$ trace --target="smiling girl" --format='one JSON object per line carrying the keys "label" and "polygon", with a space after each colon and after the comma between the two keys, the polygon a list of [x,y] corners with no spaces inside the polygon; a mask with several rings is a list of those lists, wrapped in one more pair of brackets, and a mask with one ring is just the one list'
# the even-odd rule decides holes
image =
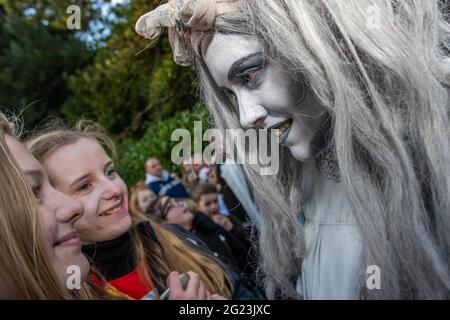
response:
{"label": "smiling girl", "polygon": [[[4,115],[0,113],[0,182],[2,186],[0,190],[0,299],[61,299],[84,298],[90,297],[89,289],[83,283],[87,278],[89,267],[88,261],[81,252],[81,242],[75,232],[75,224],[82,218],[83,208],[79,202],[66,196],[53,188],[43,167],[21,143],[14,136],[14,126],[10,124]],[[69,265],[78,267],[79,274],[80,290],[70,291],[67,287],[67,280],[71,273],[67,273]]]}
{"label": "smiling girl", "polygon": [[[168,287],[172,288],[170,299],[211,299],[220,298],[216,293],[226,297],[230,297],[228,274],[211,258],[198,253],[180,241],[176,236],[148,221],[133,224],[128,209],[128,192],[127,187],[116,171],[110,155],[114,158],[115,150],[113,143],[93,122],[81,121],[72,129],[53,130],[31,138],[27,144],[31,151],[44,164],[55,187],[66,195],[81,202],[85,213],[76,226],[84,243],[83,250],[108,283],[102,283],[110,293],[137,299],[152,299],[157,297],[165,287],[166,277]],[[186,292],[181,288],[178,272],[189,272],[190,280]],[[101,283],[101,279],[93,278],[97,283]]]}

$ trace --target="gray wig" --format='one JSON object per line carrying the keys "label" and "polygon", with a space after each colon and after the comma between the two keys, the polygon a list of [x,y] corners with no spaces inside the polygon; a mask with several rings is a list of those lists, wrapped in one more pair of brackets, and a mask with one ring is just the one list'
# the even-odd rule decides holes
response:
{"label": "gray wig", "polygon": [[[443,1],[430,0],[242,0],[242,12],[216,17],[214,32],[239,34],[258,38],[268,47],[273,58],[283,62],[295,76],[306,81],[321,103],[330,111],[332,139],[338,162],[342,181],[348,192],[360,230],[363,243],[361,272],[358,291],[361,298],[390,299],[417,299],[450,298],[450,209],[449,192],[450,172],[449,129],[450,43],[449,13]],[[304,199],[301,188],[301,163],[282,147],[280,169],[276,176],[262,176],[250,167],[244,167],[261,213],[261,267],[268,297],[299,297],[292,282],[301,273],[301,264],[305,253],[303,231],[298,219]],[[222,130],[239,127],[238,112],[227,106],[200,57],[196,64],[201,80],[203,97],[213,116],[216,127]],[[381,290],[365,289],[365,266],[376,264],[383,274]],[[379,13],[372,22],[370,13]]]}

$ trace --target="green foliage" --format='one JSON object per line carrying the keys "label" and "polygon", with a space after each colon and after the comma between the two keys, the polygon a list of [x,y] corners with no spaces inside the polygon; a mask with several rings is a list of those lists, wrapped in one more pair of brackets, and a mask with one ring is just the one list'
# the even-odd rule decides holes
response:
{"label": "green foliage", "polygon": [[[53,29],[67,31],[66,21],[71,13],[67,13],[67,8],[72,5],[77,5],[80,9],[81,30],[77,32],[90,32],[90,23],[94,21],[97,22],[102,19],[101,10],[102,6],[111,2],[110,0],[57,0],[0,0],[0,7],[8,16],[18,18],[25,21],[30,24],[37,25],[44,25]],[[104,23],[107,21],[101,21]]]}
{"label": "green foliage", "polygon": [[63,111],[69,119],[74,120],[82,116],[95,119],[112,134],[120,139],[132,137],[140,137],[147,126],[147,122],[156,121],[173,115],[178,111],[192,108],[196,101],[192,85],[195,81],[193,70],[176,66],[173,61],[170,46],[165,35],[144,50],[149,45],[149,41],[138,36],[134,30],[134,25],[140,15],[159,5],[160,0],[146,1],[136,0],[123,10],[126,22],[118,23],[113,26],[111,37],[107,41],[105,47],[98,49],[94,63],[70,78],[69,87],[71,93],[70,97],[63,106]]}
{"label": "green foliage", "polygon": [[133,185],[139,180],[144,178],[144,165],[147,158],[153,156],[158,158],[166,169],[172,172],[179,172],[179,167],[171,162],[171,154],[172,148],[180,141],[171,141],[172,132],[176,129],[183,128],[189,130],[193,138],[194,121],[202,121],[202,126],[203,130],[209,129],[209,120],[207,111],[203,108],[198,107],[191,111],[184,111],[176,113],[173,117],[162,120],[155,121],[152,123],[148,124],[146,131],[141,139],[127,139],[118,145],[118,170],[122,178],[126,181],[129,186]]}
{"label": "green foliage", "polygon": [[10,109],[20,109],[31,104],[24,113],[28,128],[32,128],[48,116],[61,116],[60,108],[67,96],[67,77],[76,70],[85,66],[91,61],[91,54],[86,48],[85,44],[71,34],[67,32],[39,24],[31,24],[21,18],[5,17],[0,21],[0,104]]}
{"label": "green foliage", "polygon": [[[24,113],[25,121],[29,124],[28,129],[32,129],[49,115],[63,118],[73,124],[77,119],[86,118],[96,121],[107,130],[118,145],[119,157],[118,167],[123,178],[129,183],[134,183],[143,177],[145,159],[151,155],[159,158],[168,170],[177,171],[177,167],[170,162],[171,149],[178,142],[170,142],[172,131],[181,127],[193,131],[194,121],[201,120],[207,128],[207,112],[196,105],[197,80],[193,69],[180,67],[173,62],[172,52],[166,33],[152,43],[135,34],[134,25],[140,15],[151,10],[160,4],[161,0],[135,0],[112,8],[113,18],[103,17],[100,11],[109,0],[63,0],[59,1],[41,0],[0,0],[0,105],[26,105],[36,100],[40,100]],[[78,4],[81,9],[82,31],[67,30],[65,23],[68,16],[66,9],[69,4]],[[100,39],[94,34],[102,31],[88,29],[91,23],[110,30],[109,36]]]}

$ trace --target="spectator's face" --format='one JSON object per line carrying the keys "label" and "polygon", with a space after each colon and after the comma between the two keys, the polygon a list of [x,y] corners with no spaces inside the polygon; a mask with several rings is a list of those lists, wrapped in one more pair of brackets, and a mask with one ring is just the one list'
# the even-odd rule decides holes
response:
{"label": "spectator's face", "polygon": [[196,163],[193,165],[194,169],[197,173],[200,172],[201,169],[207,165],[204,163]]}
{"label": "spectator's face", "polygon": [[151,174],[151,175],[160,177],[161,176],[163,172],[163,168],[159,160],[155,159],[150,159],[147,161],[146,168],[147,173]]}
{"label": "spectator's face", "polygon": [[131,220],[128,209],[128,192],[125,184],[115,170],[113,162],[99,144],[91,139],[82,138],[74,143],[59,148],[46,159],[46,163],[51,180],[57,189],[74,199],[81,201],[85,213],[77,225],[80,236],[86,243],[99,242],[115,239],[128,231],[131,226]]}
{"label": "spectator's face", "polygon": [[144,189],[146,190],[142,190],[137,193],[138,205],[141,211],[143,212],[147,212],[147,210],[152,203],[157,199],[157,197],[154,192],[150,191],[152,190]]}
{"label": "spectator's face", "polygon": [[215,193],[211,193],[209,194],[205,194],[200,197],[200,199],[197,204],[197,210],[208,216],[210,216],[218,213],[219,207],[218,203],[217,194]]}
{"label": "spectator's face", "polygon": [[192,161],[192,165],[196,173],[200,173],[199,172],[202,168],[206,166],[206,164],[203,160],[203,158],[201,154],[195,154],[193,157]]}
{"label": "spectator's face", "polygon": [[219,183],[218,182],[216,171],[214,168],[212,168],[208,176],[208,183],[209,183],[215,186]]}
{"label": "spectator's face", "polygon": [[187,173],[192,170],[192,165],[189,163],[182,163],[181,166],[181,170],[183,173]]}
{"label": "spectator's face", "polygon": [[80,202],[70,198],[58,191],[50,184],[46,172],[42,166],[22,144],[10,136],[5,136],[8,146],[25,175],[36,197],[39,210],[39,221],[41,226],[45,244],[52,264],[57,274],[64,286],[69,275],[67,272],[69,266],[77,266],[81,272],[79,280],[84,281],[87,277],[89,269],[89,263],[81,251],[81,242],[75,231],[75,225],[83,214],[83,209]]}
{"label": "spectator's face", "polygon": [[186,209],[184,205],[181,201],[177,201],[174,199],[172,199],[168,201],[172,202],[169,206],[166,217],[165,222],[171,224],[177,224],[188,229],[190,229],[192,225],[192,221],[194,217],[193,213],[187,210]]}

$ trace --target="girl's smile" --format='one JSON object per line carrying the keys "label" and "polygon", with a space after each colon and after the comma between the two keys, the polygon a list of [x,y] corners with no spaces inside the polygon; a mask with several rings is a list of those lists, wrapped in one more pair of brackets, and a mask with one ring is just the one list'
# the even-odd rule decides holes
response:
{"label": "girl's smile", "polygon": [[81,201],[85,213],[75,226],[84,243],[100,242],[115,239],[128,231],[131,226],[131,220],[128,209],[128,193],[126,185],[115,170],[113,162],[99,143],[89,138],[80,137],[76,142],[58,148],[48,156],[45,162],[51,180],[57,189],[73,198]]}

